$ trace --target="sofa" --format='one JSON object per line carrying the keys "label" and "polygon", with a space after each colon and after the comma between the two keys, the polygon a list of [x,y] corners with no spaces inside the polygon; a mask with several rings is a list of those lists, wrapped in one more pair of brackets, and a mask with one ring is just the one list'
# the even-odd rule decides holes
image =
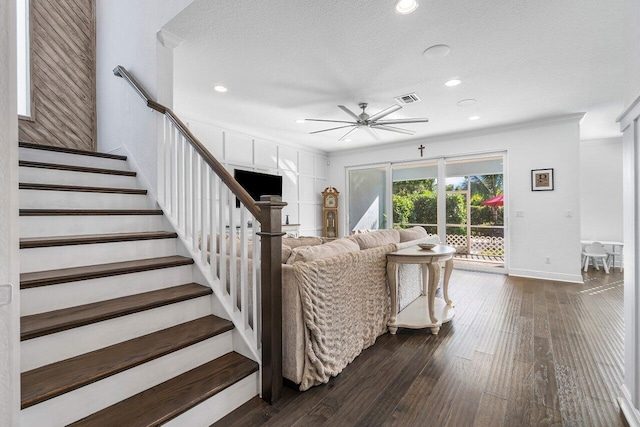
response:
{"label": "sofa", "polygon": [[[438,236],[428,236],[422,227],[404,230],[381,230],[330,241],[319,238],[309,238],[303,243],[301,239],[283,238],[283,247],[292,248],[282,270],[283,332],[283,376],[299,385],[302,390],[327,382],[332,376],[336,376],[366,348],[372,345],[378,337],[386,332],[390,313],[390,301],[386,270],[386,255],[391,252],[420,243],[439,242]],[[402,265],[400,269],[399,308],[402,309],[421,294],[421,278],[419,265]]]}

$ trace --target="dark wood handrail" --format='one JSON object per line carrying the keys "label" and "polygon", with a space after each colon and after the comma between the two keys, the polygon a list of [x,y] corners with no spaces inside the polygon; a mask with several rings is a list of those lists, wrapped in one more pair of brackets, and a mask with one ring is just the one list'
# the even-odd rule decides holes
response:
{"label": "dark wood handrail", "polygon": [[129,83],[136,92],[145,102],[148,107],[153,109],[166,116],[175,125],[178,130],[200,155],[204,160],[232,192],[258,221],[261,221],[261,211],[253,199],[243,187],[239,184],[222,164],[221,165],[210,152],[193,134],[179,118],[175,114],[172,110],[158,103],[151,99],[148,93],[134,77],[127,71],[125,67],[118,65],[113,71],[114,75],[122,78]]}

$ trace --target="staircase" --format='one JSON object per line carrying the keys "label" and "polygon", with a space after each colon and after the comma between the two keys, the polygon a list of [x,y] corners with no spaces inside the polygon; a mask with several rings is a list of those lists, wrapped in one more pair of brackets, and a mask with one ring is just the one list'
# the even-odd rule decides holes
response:
{"label": "staircase", "polygon": [[126,157],[121,156],[20,143],[21,380],[22,394],[21,426],[138,426],[165,425],[188,426],[209,425],[256,395],[258,388],[258,364],[234,351],[234,323],[213,314],[224,316],[209,286],[204,286],[193,260],[156,204],[139,185],[135,173],[128,168]]}

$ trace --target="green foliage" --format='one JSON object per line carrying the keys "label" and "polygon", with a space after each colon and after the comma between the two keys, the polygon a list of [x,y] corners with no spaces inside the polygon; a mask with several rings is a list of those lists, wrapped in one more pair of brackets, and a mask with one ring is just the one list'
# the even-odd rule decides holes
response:
{"label": "green foliage", "polygon": [[[409,223],[428,224],[437,224],[437,200],[436,183],[434,179],[426,179],[424,180],[399,181],[393,182],[393,216],[394,222],[402,227]],[[504,225],[504,211],[503,207],[482,206],[482,202],[503,193],[503,174],[470,176],[468,180],[471,186],[470,213],[471,225]],[[467,218],[467,211],[466,196],[462,194],[446,194],[446,220],[448,224],[466,224]],[[466,234],[466,229],[458,227],[448,227],[448,234]],[[448,185],[446,190],[453,191],[453,185]],[[466,184],[455,189],[466,189]]]}
{"label": "green foliage", "polygon": [[399,223],[401,225],[414,222],[412,219],[415,217],[414,212],[414,205],[415,195],[409,195],[393,194],[393,218],[395,223]]}
{"label": "green foliage", "polygon": [[414,195],[423,194],[429,192],[435,192],[436,188],[435,179],[425,179],[423,180],[397,181],[393,182],[392,186],[394,195]]}
{"label": "green foliage", "polygon": [[467,216],[466,196],[463,194],[446,194],[446,220],[447,224],[466,224]]}
{"label": "green foliage", "polygon": [[503,174],[494,174],[492,175],[482,175],[470,176],[469,179],[471,186],[472,194],[478,194],[482,196],[484,201],[497,196],[503,193]]}
{"label": "green foliage", "polygon": [[437,224],[437,194],[434,192],[427,192],[420,195],[415,198],[413,211],[414,215],[414,223],[422,223]]}

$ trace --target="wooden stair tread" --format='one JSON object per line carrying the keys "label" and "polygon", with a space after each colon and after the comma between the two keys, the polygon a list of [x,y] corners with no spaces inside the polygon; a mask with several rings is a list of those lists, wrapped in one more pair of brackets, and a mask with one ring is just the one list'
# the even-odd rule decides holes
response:
{"label": "wooden stair tread", "polygon": [[163,211],[159,209],[19,209],[19,216],[114,216],[137,215],[163,215]]}
{"label": "wooden stair tread", "polygon": [[112,263],[68,268],[27,273],[20,274],[20,288],[22,289],[90,279],[112,276],[178,266],[193,264],[193,259],[181,256],[167,256],[154,258]]}
{"label": "wooden stair tread", "polygon": [[64,236],[25,238],[20,239],[20,248],[23,249],[47,247],[105,243],[151,240],[177,238],[177,233],[165,231],[152,231],[150,232],[118,233],[106,234],[84,235]]}
{"label": "wooden stair tread", "polygon": [[55,191],[78,192],[107,193],[124,194],[143,195],[147,195],[147,190],[143,189],[122,188],[106,187],[96,187],[80,186],[47,184],[27,183],[19,183],[19,189],[24,190],[40,190]]}
{"label": "wooden stair tread", "polygon": [[23,409],[97,381],[202,341],[232,329],[233,325],[230,321],[211,315],[107,347],[22,373],[21,378],[21,405]]}
{"label": "wooden stair tread", "polygon": [[234,352],[230,352],[212,361],[104,409],[69,426],[118,426],[125,425],[148,426],[157,426],[167,422],[198,404],[257,371],[259,367],[257,363]]}
{"label": "wooden stair tread", "polygon": [[101,174],[120,175],[136,177],[136,172],[127,170],[109,169],[81,166],[39,162],[19,160],[19,166],[24,167],[28,167],[61,170],[77,172],[96,173]]}
{"label": "wooden stair tread", "polygon": [[194,283],[184,285],[103,301],[21,317],[21,340],[26,340],[70,329],[119,317],[138,312],[212,294],[211,288]]}
{"label": "wooden stair tread", "polygon": [[21,141],[19,143],[19,147],[32,149],[36,149],[46,151],[51,151],[64,153],[71,154],[81,155],[104,158],[126,161],[127,157],[126,156],[120,155],[96,152],[55,146],[50,146],[32,143]]}

